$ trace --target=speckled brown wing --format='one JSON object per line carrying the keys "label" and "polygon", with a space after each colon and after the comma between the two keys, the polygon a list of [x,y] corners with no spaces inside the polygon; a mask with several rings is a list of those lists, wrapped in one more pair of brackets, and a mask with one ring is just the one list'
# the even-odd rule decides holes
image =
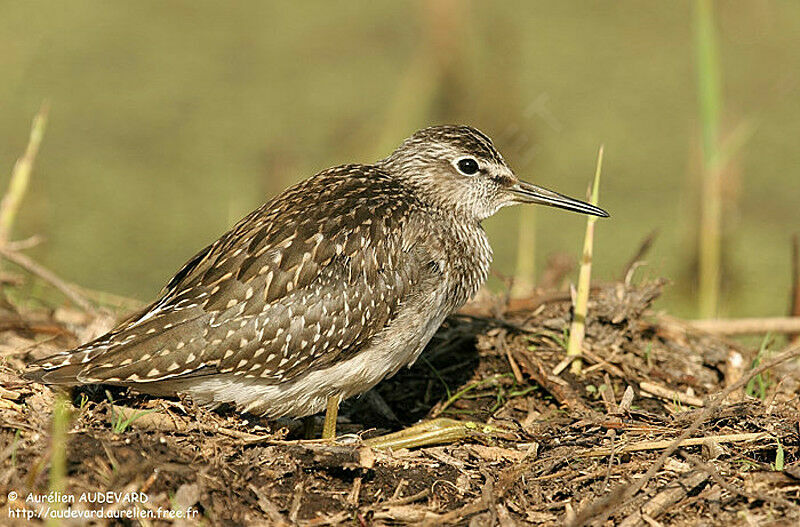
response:
{"label": "speckled brown wing", "polygon": [[53,357],[39,364],[46,370],[39,377],[47,382],[109,383],[122,385],[160,382],[171,379],[226,373],[278,383],[294,378],[308,368],[317,368],[352,355],[391,321],[416,284],[430,271],[430,257],[414,244],[414,236],[425,235],[404,227],[415,211],[416,201],[401,184],[371,166],[351,165],[331,169],[297,185],[240,221],[233,229],[192,258],[168,284],[159,300],[112,332],[68,354]]}

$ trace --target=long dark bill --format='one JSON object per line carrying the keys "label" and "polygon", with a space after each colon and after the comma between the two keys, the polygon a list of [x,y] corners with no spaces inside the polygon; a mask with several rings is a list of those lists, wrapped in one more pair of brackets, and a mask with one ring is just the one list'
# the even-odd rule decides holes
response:
{"label": "long dark bill", "polygon": [[512,186],[509,190],[520,202],[527,203],[540,204],[564,209],[581,213],[604,217],[609,217],[609,215],[605,210],[585,202],[578,200],[530,183],[521,181]]}

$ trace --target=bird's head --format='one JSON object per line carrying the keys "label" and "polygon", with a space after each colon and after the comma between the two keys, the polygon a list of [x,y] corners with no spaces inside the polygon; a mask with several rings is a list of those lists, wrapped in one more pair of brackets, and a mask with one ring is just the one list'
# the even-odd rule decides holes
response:
{"label": "bird's head", "polygon": [[403,179],[416,188],[422,199],[433,205],[458,212],[479,221],[492,215],[504,206],[525,203],[541,204],[598,216],[607,217],[608,213],[593,205],[520,180],[508,166],[489,138],[477,129],[466,126],[436,126],[420,130],[407,139],[388,157],[380,161],[379,165],[392,175]]}

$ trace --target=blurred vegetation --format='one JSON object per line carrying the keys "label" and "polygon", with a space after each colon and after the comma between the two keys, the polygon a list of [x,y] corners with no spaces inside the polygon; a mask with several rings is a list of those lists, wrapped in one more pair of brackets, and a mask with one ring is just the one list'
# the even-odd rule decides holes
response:
{"label": "blurred vegetation", "polygon": [[713,0],[695,0],[694,19],[697,79],[702,141],[702,185],[700,223],[698,231],[698,298],[700,316],[707,318],[713,317],[717,314],[720,291],[721,267],[722,180],[723,168],[719,152],[720,147],[719,130],[722,101],[720,82],[719,60],[717,51],[713,4]]}
{"label": "blurred vegetation", "polygon": [[[0,5],[0,182],[5,187],[15,161],[24,152],[31,120],[45,98],[51,102],[48,127],[14,233],[16,238],[39,233],[48,239],[31,254],[67,279],[84,286],[144,299],[151,298],[185,260],[228,228],[236,220],[289,185],[333,164],[380,158],[418,127],[447,122],[470,123],[489,133],[521,177],[581,198],[592,175],[598,146],[605,143],[602,203],[614,216],[597,224],[593,274],[600,279],[616,278],[645,236],[657,227],[660,233],[641,273],[666,276],[674,280],[665,306],[683,315],[697,315],[697,261],[703,153],[691,3],[618,1],[396,2],[235,2],[222,7],[217,2],[105,2],[90,0],[62,3],[31,0]],[[781,315],[789,304],[791,234],[799,230],[800,102],[800,2],[759,0],[752,2],[717,2],[713,5],[723,104],[718,133],[723,142],[742,121],[758,121],[758,127],[720,174],[722,210],[720,315]],[[536,240],[534,269],[541,273],[549,253],[580,254],[585,218],[554,210],[536,211],[535,236],[519,236],[520,210],[506,209],[485,223],[496,252],[495,270],[511,276],[518,258],[518,240]]]}

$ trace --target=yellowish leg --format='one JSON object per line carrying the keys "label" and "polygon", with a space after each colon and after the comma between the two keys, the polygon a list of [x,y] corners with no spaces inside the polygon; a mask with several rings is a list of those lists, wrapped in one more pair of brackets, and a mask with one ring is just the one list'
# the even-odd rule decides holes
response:
{"label": "yellowish leg", "polygon": [[340,399],[340,395],[336,395],[328,398],[326,412],[322,434],[322,439],[334,439],[336,436],[336,428]]}
{"label": "yellowish leg", "polygon": [[379,449],[391,448],[395,449],[404,448],[410,448],[440,444],[449,444],[472,436],[499,437],[506,435],[506,431],[490,425],[468,421],[461,421],[445,418],[439,418],[422,422],[400,431],[369,439],[363,442],[368,446]]}

